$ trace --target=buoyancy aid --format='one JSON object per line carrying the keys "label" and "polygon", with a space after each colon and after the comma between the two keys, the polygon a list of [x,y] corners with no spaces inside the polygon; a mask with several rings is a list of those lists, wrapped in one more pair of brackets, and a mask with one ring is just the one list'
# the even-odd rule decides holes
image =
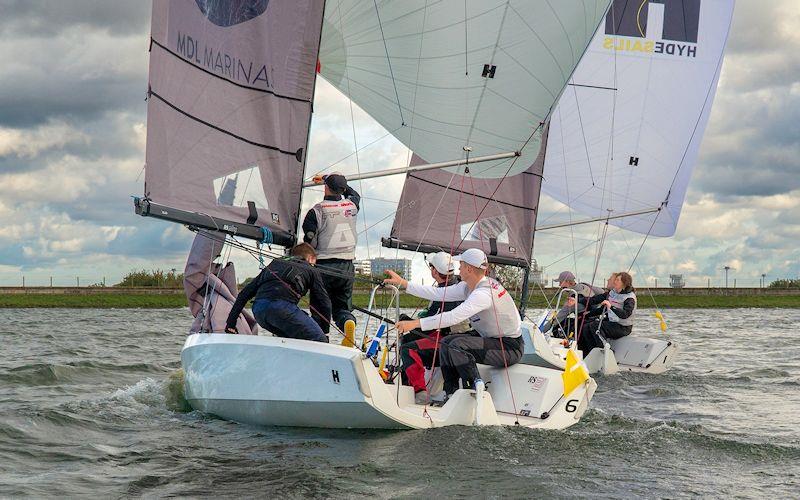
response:
{"label": "buoyancy aid", "polygon": [[335,259],[354,260],[357,238],[356,224],[358,209],[354,202],[346,198],[336,201],[324,200],[313,207],[317,220],[318,228],[314,237],[310,243],[316,250],[318,259]]}
{"label": "buoyancy aid", "polygon": [[612,289],[608,294],[608,299],[611,304],[612,308],[623,309],[624,303],[627,299],[632,298],[634,301],[634,311],[626,318],[621,318],[614,313],[613,309],[609,308],[608,313],[608,320],[623,326],[633,326],[636,308],[638,304],[636,296],[633,290],[618,292]]}

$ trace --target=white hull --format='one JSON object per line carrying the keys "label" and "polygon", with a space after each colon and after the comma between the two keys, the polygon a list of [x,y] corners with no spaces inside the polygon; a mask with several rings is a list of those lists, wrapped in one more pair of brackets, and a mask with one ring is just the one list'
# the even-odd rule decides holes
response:
{"label": "white hull", "polygon": [[[590,373],[602,372],[608,374],[625,371],[655,374],[663,373],[673,365],[677,357],[678,346],[670,341],[632,336],[609,341],[610,350],[598,349],[593,350],[585,361]],[[525,349],[521,363],[532,365],[564,370],[567,350],[561,343],[561,339],[547,337],[531,323],[523,322],[522,328],[525,341]],[[580,350],[576,354],[581,355]]]}
{"label": "white hull", "polygon": [[[563,429],[577,422],[585,411],[597,385],[591,378],[564,397],[561,371],[518,364],[506,370],[479,366],[487,388],[478,402],[475,391],[459,389],[442,408],[415,404],[411,387],[384,383],[373,364],[359,350],[335,345],[274,337],[219,334],[194,334],[187,338],[181,356],[185,377],[186,398],[194,408],[227,419],[255,425],[343,428],[420,429],[453,425],[514,425],[518,420],[520,425],[536,428]],[[514,391],[512,400],[508,379]]]}

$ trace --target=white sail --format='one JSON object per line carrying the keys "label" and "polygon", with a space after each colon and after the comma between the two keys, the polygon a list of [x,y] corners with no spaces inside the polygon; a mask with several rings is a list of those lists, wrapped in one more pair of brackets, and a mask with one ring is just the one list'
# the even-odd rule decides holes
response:
{"label": "white sail", "polygon": [[415,153],[431,163],[464,157],[463,147],[470,146],[474,156],[522,150],[523,156],[517,160],[504,160],[473,167],[472,177],[497,178],[522,173],[534,163],[540,148],[541,130],[530,136],[546,118],[584,51],[608,5],[609,0],[416,0],[388,1],[328,0],[326,7],[320,54],[321,75],[349,97]]}
{"label": "white sail", "polygon": [[616,0],[608,12],[606,21],[598,30],[552,116],[542,190],[575,210],[595,218],[656,208],[666,203],[660,212],[614,220],[610,223],[632,231],[659,236],[670,236],[674,234],[716,90],[734,4],[734,0],[678,0],[662,2]]}

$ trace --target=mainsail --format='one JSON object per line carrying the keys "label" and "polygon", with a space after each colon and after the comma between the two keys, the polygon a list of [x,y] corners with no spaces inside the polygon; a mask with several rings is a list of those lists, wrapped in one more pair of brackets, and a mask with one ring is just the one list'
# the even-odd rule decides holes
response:
{"label": "mainsail", "polygon": [[611,224],[633,231],[658,236],[670,236],[674,234],[716,90],[734,4],[734,0],[705,0],[639,1],[615,0],[552,115],[542,190],[575,210],[594,217],[612,216],[662,207],[659,212],[610,220]]}
{"label": "mainsail", "polygon": [[[463,166],[409,175],[394,225],[391,244],[409,248],[436,247],[450,250],[453,231],[457,231],[456,249],[477,245],[501,260],[527,264],[539,190],[541,146],[546,119],[606,11],[609,0],[466,0],[418,0],[363,2],[355,0],[330,0],[327,4],[320,56],[321,74],[421,158],[432,163],[464,157],[466,147],[472,157],[518,151],[520,157],[472,165],[466,177]],[[413,216],[404,208],[414,201]],[[424,230],[433,217],[435,229]],[[457,206],[465,213],[456,217]]]}
{"label": "mainsail", "polygon": [[[290,246],[295,240],[306,151],[323,14],[322,0],[271,1],[267,0],[153,0],[149,85],[145,189],[145,198],[137,202],[137,211],[147,215],[261,239],[262,227],[265,240]],[[217,199],[232,199],[230,203],[219,203]]]}

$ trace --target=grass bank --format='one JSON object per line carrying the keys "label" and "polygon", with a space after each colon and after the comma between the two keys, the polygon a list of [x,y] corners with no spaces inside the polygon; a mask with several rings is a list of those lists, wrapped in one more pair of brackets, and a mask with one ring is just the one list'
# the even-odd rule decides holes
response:
{"label": "grass bank", "polygon": [[[0,294],[0,308],[174,308],[186,306],[186,299],[182,294],[168,295],[161,295],[141,293],[121,294],[111,294],[96,293],[87,295],[67,294]],[[655,304],[664,309],[675,308],[732,308],[743,307],[766,308],[800,308],[800,295],[777,296],[761,295],[722,296],[716,295],[666,295],[655,297]],[[424,307],[426,301],[404,294],[401,297],[401,307],[406,308]],[[355,306],[367,307],[369,297],[368,293],[355,293],[353,301]],[[541,309],[547,305],[540,293],[532,297],[528,307]],[[639,297],[640,307],[649,308],[655,307],[653,300],[648,294],[643,294]]]}

